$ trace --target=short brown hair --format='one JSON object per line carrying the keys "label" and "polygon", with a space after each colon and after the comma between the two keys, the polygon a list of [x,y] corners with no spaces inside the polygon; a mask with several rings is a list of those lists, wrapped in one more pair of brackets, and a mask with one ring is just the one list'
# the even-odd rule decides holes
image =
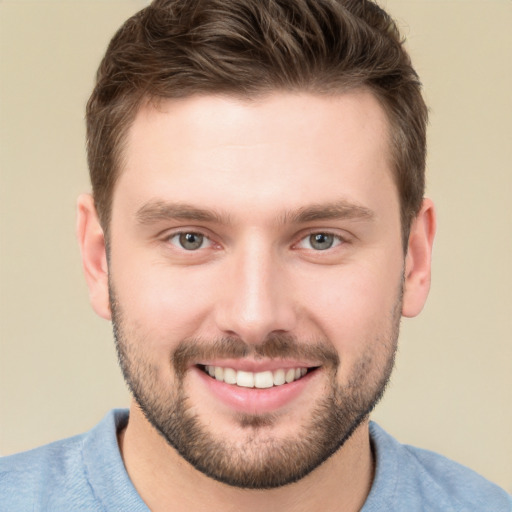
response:
{"label": "short brown hair", "polygon": [[195,94],[224,93],[249,97],[278,90],[335,93],[355,88],[367,88],[377,97],[387,114],[391,129],[391,154],[400,201],[403,238],[406,243],[411,222],[420,209],[424,192],[427,110],[421,94],[421,85],[394,22],[385,11],[369,0],[155,0],[152,4],[128,19],[114,36],[98,69],[96,85],[87,105],[88,160],[96,207],[104,230],[108,235],[113,189],[122,165],[123,144],[134,117],[143,102],[167,98],[179,98]]}

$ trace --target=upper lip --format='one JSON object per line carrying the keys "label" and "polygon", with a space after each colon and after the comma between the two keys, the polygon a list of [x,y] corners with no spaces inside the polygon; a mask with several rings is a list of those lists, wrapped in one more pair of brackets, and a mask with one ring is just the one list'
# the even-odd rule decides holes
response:
{"label": "upper lip", "polygon": [[296,360],[280,359],[264,359],[260,360],[248,359],[212,359],[210,360],[203,360],[196,363],[196,365],[207,366],[215,366],[256,373],[266,371],[274,371],[279,369],[302,368],[312,368],[320,366],[315,363]]}

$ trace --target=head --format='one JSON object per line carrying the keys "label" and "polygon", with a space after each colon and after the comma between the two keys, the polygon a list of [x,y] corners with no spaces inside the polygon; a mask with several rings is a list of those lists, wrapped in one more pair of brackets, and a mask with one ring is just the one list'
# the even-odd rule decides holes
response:
{"label": "head", "polygon": [[420,83],[393,20],[372,1],[364,0],[275,0],[267,2],[256,0],[157,0],[125,22],[113,39],[97,72],[97,82],[87,107],[88,160],[96,207],[104,230],[108,237],[113,189],[123,167],[123,152],[128,131],[141,105],[162,100],[205,94],[225,94],[245,98],[253,98],[277,91],[300,91],[326,95],[366,88],[375,96],[387,115],[390,126],[390,148],[394,181],[399,193],[403,240],[405,249],[410,225],[421,206],[424,192],[427,110],[420,91]]}
{"label": "head", "polygon": [[413,316],[420,311],[428,292],[434,223],[431,204],[423,201],[426,111],[415,75],[391,19],[372,2],[222,0],[155,2],[128,21],[115,36],[100,67],[97,84],[88,106],[88,148],[94,199],[80,203],[79,232],[93,306],[100,315],[113,321],[120,363],[137,405],[134,410],[196,469],[224,483],[250,488],[278,487],[301,479],[338,451],[359,430],[382,395],[392,370],[401,315]]}

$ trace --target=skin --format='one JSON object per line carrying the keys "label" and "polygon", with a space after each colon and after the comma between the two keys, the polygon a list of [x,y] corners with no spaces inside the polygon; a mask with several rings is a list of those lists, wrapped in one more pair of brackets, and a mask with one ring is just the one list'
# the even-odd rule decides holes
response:
{"label": "skin", "polygon": [[[123,327],[134,358],[141,358],[155,374],[156,396],[174,388],[181,381],[197,418],[211,434],[233,446],[245,446],[248,462],[256,455],[261,438],[292,439],[303,436],[302,423],[311,418],[334,377],[336,385],[346,388],[361,374],[361,361],[368,360],[361,386],[370,389],[383,374],[395,348],[393,326],[400,314],[413,317],[421,311],[430,286],[430,257],[435,228],[434,208],[427,198],[412,225],[407,254],[402,249],[398,195],[390,166],[388,121],[381,107],[371,93],[360,91],[331,96],[279,93],[248,101],[224,96],[200,96],[143,106],[129,131],[123,167],[113,195],[109,265],[107,261],[104,236],[90,195],[81,196],[78,205],[78,233],[92,306],[100,316],[110,320],[109,280],[122,311]],[[360,510],[370,489],[374,471],[366,417],[349,439],[332,457],[296,483],[270,490],[243,490],[210,479],[186,462],[154,429],[133,401],[127,429],[118,436],[125,465],[138,492],[152,510],[167,510],[170,502],[175,510],[293,510]],[[336,353],[340,362],[335,375],[320,367],[298,395],[273,410],[272,425],[253,430],[241,427],[239,414],[208,389],[193,365],[180,378],[168,361],[183,339],[215,340],[228,335],[256,348],[274,333],[286,333],[306,344],[323,339]],[[202,233],[207,241],[199,250],[187,251],[180,247],[178,232]],[[321,251],[310,246],[311,233],[332,233],[336,240],[331,248]],[[211,218],[183,211],[183,204],[214,214]],[[255,398],[250,412],[256,416],[265,409]],[[316,211],[307,218],[299,214],[307,209]],[[255,358],[246,358],[245,364],[255,364]],[[337,215],[327,214],[336,205]]]}

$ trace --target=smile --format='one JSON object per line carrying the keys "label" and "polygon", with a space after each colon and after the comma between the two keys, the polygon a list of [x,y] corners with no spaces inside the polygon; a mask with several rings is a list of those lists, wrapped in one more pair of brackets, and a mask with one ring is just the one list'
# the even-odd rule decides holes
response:
{"label": "smile", "polygon": [[248,371],[237,370],[227,367],[209,365],[205,365],[201,367],[205,373],[218,381],[241,387],[264,389],[286,385],[298,380],[305,376],[308,372],[313,370],[314,368],[297,367],[297,368],[278,369],[271,371],[252,372]]}

